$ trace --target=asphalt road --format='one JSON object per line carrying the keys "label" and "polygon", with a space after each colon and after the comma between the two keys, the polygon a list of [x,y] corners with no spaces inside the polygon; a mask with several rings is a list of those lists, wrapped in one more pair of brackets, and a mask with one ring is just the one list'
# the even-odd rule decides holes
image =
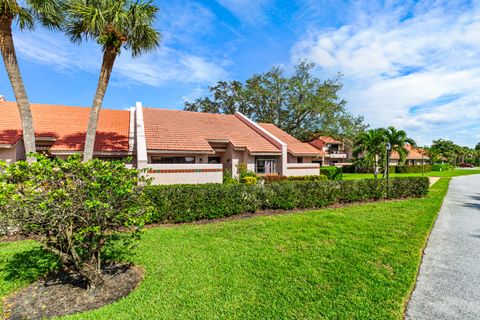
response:
{"label": "asphalt road", "polygon": [[453,178],[445,200],[431,234],[425,251],[416,286],[407,308],[406,319],[420,320],[425,319],[457,319],[461,320],[480,319],[480,175],[472,175]]}

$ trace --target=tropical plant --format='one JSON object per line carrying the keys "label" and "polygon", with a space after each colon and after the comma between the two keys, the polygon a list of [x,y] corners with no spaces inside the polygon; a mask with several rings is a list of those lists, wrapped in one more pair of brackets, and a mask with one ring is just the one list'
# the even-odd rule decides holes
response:
{"label": "tropical plant", "polygon": [[143,187],[150,182],[138,170],[128,169],[122,161],[102,161],[97,159],[82,163],[80,155],[73,156],[66,160],[48,158],[37,155],[37,161],[32,163],[20,161],[10,165],[0,164],[0,207],[8,222],[20,232],[33,237],[43,245],[45,249],[58,255],[63,266],[66,270],[77,273],[87,279],[90,289],[103,283],[105,260],[114,249],[118,254],[119,247],[127,251],[138,237],[140,230],[151,208],[143,200]]}
{"label": "tropical plant", "polygon": [[357,158],[362,157],[362,162],[367,166],[373,168],[373,172],[376,179],[380,171],[383,167],[383,163],[385,158],[386,152],[386,140],[385,129],[381,128],[376,129],[371,129],[365,132],[359,134],[354,144],[353,156]]}
{"label": "tropical plant", "polygon": [[[9,0],[0,0],[0,49],[9,79],[17,102],[23,131],[23,140],[26,153],[29,154],[35,152],[35,139],[32,114],[29,101],[17,59],[12,32],[12,24],[16,22],[20,30],[33,30],[37,23],[48,28],[58,29],[62,25],[63,17],[61,7],[61,2],[57,0],[27,0],[23,1]],[[33,161],[33,157],[28,160]]]}
{"label": "tropical plant", "polygon": [[150,0],[67,0],[67,17],[65,27],[65,31],[73,42],[79,43],[83,40],[93,39],[103,47],[103,59],[98,84],[90,113],[84,149],[84,161],[90,160],[93,156],[97,125],[99,115],[115,61],[122,49],[129,50],[134,57],[157,49],[160,41],[160,33],[153,26],[159,8]]}
{"label": "tropical plant", "polygon": [[405,146],[409,143],[411,147],[415,147],[416,143],[413,139],[409,138],[404,130],[398,130],[392,126],[391,126],[384,130],[385,140],[391,147],[389,152],[388,150],[388,158],[392,159],[391,158],[393,153],[397,153],[399,156],[399,164],[403,164],[408,156],[408,151]]}

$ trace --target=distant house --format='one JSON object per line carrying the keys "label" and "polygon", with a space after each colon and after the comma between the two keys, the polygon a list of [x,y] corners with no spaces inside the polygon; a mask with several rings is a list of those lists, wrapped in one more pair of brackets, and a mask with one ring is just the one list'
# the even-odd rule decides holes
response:
{"label": "distant house", "polygon": [[[320,165],[313,162],[321,157],[322,152],[310,145],[299,141],[272,124],[258,124],[239,113],[232,115],[225,115],[147,108],[138,103],[129,110],[117,110],[101,109],[95,147],[94,157],[105,159],[121,159],[131,155],[133,159],[133,165],[141,169],[146,169],[156,184],[201,183],[222,182],[224,171],[229,171],[233,176],[237,176],[240,164],[244,164],[246,168],[259,174],[274,174],[290,176],[318,175]],[[56,105],[31,104],[38,150],[50,157],[65,157],[72,154],[83,152],[85,136],[90,108],[72,107]],[[8,102],[0,102],[0,159],[9,162],[25,159],[20,119],[16,103]]]}
{"label": "distant house", "polygon": [[[405,148],[408,152],[408,154],[405,161],[405,165],[420,165],[429,163],[430,159],[426,154],[424,149],[413,147],[412,145],[408,144],[404,146],[406,147]],[[393,152],[390,159],[390,165],[399,165],[400,158],[398,154],[399,153]]]}
{"label": "distant house", "polygon": [[347,161],[349,157],[347,152],[345,149],[344,143],[333,138],[328,136],[322,136],[308,143],[318,149],[321,153],[321,157],[317,161],[323,166],[340,166],[349,165],[351,164]]}
{"label": "distant house", "polygon": [[[43,153],[48,156],[65,157],[74,153],[79,153],[83,152],[87,124],[90,110],[89,108],[65,106],[61,105],[31,104],[32,116],[33,116],[37,151]],[[108,159],[113,158],[121,159],[133,155],[133,116],[130,111],[114,110],[102,110],[100,114],[94,152],[95,157]],[[0,101],[0,160],[11,162],[26,158],[22,138],[22,128],[17,103]]]}

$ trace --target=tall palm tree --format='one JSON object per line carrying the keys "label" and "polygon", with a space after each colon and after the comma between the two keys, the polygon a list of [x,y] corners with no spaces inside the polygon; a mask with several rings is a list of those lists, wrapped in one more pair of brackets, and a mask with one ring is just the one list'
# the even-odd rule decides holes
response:
{"label": "tall palm tree", "polygon": [[416,142],[412,139],[407,136],[406,132],[402,130],[398,130],[392,126],[389,126],[384,132],[386,142],[390,143],[391,147],[388,155],[390,159],[394,152],[399,155],[399,163],[403,163],[406,159],[408,155],[408,149],[406,149],[406,145],[409,144],[413,147],[416,147]]}
{"label": "tall palm tree", "polygon": [[380,160],[383,160],[386,148],[385,147],[386,140],[385,135],[385,129],[380,128],[378,129],[371,129],[367,131],[360,133],[355,140],[354,145],[353,155],[357,158],[361,155],[363,156],[363,160],[367,165],[373,167],[374,175],[377,179],[380,168],[380,164],[384,162]]}
{"label": "tall palm tree", "polygon": [[101,45],[103,50],[103,59],[98,84],[90,113],[84,151],[84,161],[91,160],[93,156],[97,125],[100,111],[110,78],[114,63],[122,48],[131,51],[133,57],[155,50],[158,46],[160,41],[160,33],[154,29],[153,25],[159,8],[150,0],[67,0],[67,22],[65,26],[66,32],[73,42],[79,43],[83,40],[92,39]]}
{"label": "tall palm tree", "polygon": [[[23,132],[23,139],[27,155],[36,152],[33,120],[29,101],[19,67],[16,55],[12,32],[12,25],[15,21],[21,30],[29,29],[33,31],[36,23],[48,28],[58,28],[62,23],[63,17],[61,7],[61,2],[57,0],[27,0],[22,2],[14,0],[0,0],[0,49],[6,69],[17,103],[21,120]],[[29,161],[35,160],[29,157]]]}

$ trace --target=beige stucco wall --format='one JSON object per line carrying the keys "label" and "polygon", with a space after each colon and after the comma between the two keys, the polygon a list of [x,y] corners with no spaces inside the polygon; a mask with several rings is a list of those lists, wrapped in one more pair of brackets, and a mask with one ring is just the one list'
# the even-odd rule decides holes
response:
{"label": "beige stucco wall", "polygon": [[153,184],[195,184],[218,183],[223,183],[223,168],[222,164],[147,164],[147,176],[153,179]]}
{"label": "beige stucco wall", "polygon": [[0,160],[7,161],[5,162],[10,163],[25,159],[25,153],[24,146],[22,141],[18,142],[14,147],[10,148],[0,148]]}
{"label": "beige stucco wall", "polygon": [[317,163],[300,163],[302,164],[294,163],[288,163],[287,166],[286,176],[300,176],[319,175],[320,173],[320,165]]}

